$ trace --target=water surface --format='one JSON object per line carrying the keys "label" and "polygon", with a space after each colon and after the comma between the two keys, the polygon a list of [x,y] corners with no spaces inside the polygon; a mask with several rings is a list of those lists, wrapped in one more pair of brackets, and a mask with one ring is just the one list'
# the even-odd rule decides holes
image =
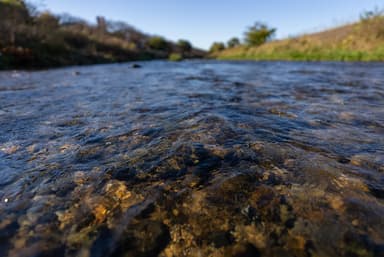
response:
{"label": "water surface", "polygon": [[143,69],[132,69],[130,64],[103,65],[32,72],[1,72],[0,78],[0,256],[240,256],[384,256],[384,64],[365,63],[224,62],[195,61],[179,63],[159,62],[142,63]]}

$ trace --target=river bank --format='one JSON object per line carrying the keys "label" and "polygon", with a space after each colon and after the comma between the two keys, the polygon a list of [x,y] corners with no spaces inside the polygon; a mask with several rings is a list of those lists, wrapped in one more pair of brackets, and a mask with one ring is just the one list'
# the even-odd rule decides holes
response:
{"label": "river bank", "polygon": [[256,47],[248,46],[244,45],[226,49],[212,54],[213,57],[224,60],[276,60],[299,61],[362,61],[366,62],[371,61],[384,61],[384,16],[379,15],[363,19],[359,22],[339,27],[316,33],[303,35],[287,39],[271,41]]}
{"label": "river bank", "polygon": [[37,69],[67,66],[147,60],[165,59],[179,57],[176,59],[192,59],[205,57],[206,52],[196,48],[188,41],[180,39],[177,43],[160,36],[147,34],[123,22],[111,21],[102,16],[96,17],[96,24],[67,14],[57,15],[47,11],[40,12],[34,6],[21,0],[0,0],[0,57],[0,70],[13,69]]}

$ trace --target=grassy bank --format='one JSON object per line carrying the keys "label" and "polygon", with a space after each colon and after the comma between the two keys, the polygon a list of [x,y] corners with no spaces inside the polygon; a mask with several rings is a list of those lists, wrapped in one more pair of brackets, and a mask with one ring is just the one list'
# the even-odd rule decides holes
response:
{"label": "grassy bank", "polygon": [[269,42],[257,47],[251,47],[242,45],[215,53],[213,56],[219,59],[234,60],[286,60],[309,61],[384,61],[384,16],[379,15],[363,19],[359,22],[320,32],[283,40],[278,40]]}

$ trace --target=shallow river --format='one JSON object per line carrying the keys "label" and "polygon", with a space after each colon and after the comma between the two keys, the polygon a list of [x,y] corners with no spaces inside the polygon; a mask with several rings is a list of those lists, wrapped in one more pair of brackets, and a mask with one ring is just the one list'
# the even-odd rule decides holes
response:
{"label": "shallow river", "polygon": [[159,62],[141,63],[142,69],[133,69],[130,64],[103,65],[32,72],[0,72],[0,256],[38,257],[61,256],[97,257],[112,256],[299,256],[384,256],[384,64],[192,61],[179,63]]}

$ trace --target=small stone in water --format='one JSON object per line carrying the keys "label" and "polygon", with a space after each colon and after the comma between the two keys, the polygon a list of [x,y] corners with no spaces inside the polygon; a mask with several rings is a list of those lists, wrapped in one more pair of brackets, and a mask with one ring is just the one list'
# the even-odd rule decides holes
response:
{"label": "small stone in water", "polygon": [[6,154],[13,154],[17,151],[19,150],[19,146],[15,145],[4,145],[1,149],[0,147],[0,151],[4,152]]}
{"label": "small stone in water", "polygon": [[172,212],[175,216],[178,216],[179,215],[179,211],[177,209],[173,209]]}
{"label": "small stone in water", "polygon": [[7,198],[5,198],[4,201],[6,203],[10,200]]}
{"label": "small stone in water", "polygon": [[141,68],[142,66],[138,64],[133,64],[132,63],[131,68]]}

